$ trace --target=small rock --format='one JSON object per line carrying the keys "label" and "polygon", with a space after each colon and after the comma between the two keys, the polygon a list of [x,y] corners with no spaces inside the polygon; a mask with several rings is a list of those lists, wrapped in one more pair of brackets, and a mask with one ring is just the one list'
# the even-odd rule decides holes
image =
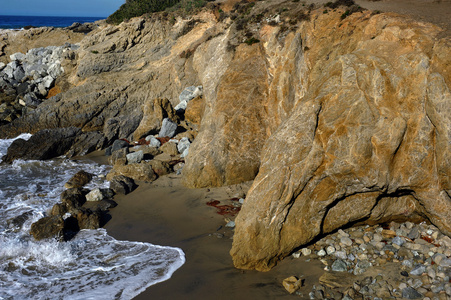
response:
{"label": "small rock", "polygon": [[347,271],[347,266],[346,262],[340,259],[338,259],[334,261],[331,267],[332,271],[340,272],[344,272]]}
{"label": "small rock", "polygon": [[307,256],[311,255],[312,251],[311,249],[307,248],[303,248],[302,247],[301,252],[303,256]]}
{"label": "small rock", "polygon": [[326,247],[326,252],[328,255],[332,255],[335,251],[335,248],[333,246],[330,246]]}
{"label": "small rock", "polygon": [[284,279],[282,283],[285,289],[291,294],[292,294],[298,290],[302,285],[302,280],[301,280],[294,276],[291,276],[285,279]]}
{"label": "small rock", "polygon": [[81,188],[92,180],[93,174],[91,174],[82,170],[78,172],[75,175],[65,183],[64,187],[68,189],[71,188]]}
{"label": "small rock", "polygon": [[340,239],[340,243],[346,246],[352,246],[352,240],[348,237],[343,237],[341,238]]}
{"label": "small rock", "polygon": [[405,242],[405,239],[401,237],[397,236],[393,238],[392,243],[398,245],[398,246],[402,246]]}
{"label": "small rock", "polygon": [[140,163],[143,159],[144,158],[144,154],[143,150],[138,150],[140,151],[132,152],[126,155],[128,165],[129,164]]}
{"label": "small rock", "polygon": [[235,228],[235,222],[234,221],[230,221],[224,226],[230,228]]}
{"label": "small rock", "polygon": [[156,138],[153,136],[148,136],[144,139],[149,142],[149,146],[159,148],[161,146],[161,142]]}
{"label": "small rock", "polygon": [[426,272],[426,267],[423,265],[419,264],[415,266],[412,270],[411,272],[410,270],[410,275],[419,276]]}
{"label": "small rock", "polygon": [[414,288],[410,287],[405,287],[407,288],[402,289],[402,297],[408,299],[420,299],[424,296],[423,295],[417,292]]}
{"label": "small rock", "polygon": [[127,177],[122,175],[120,175],[113,177],[113,178],[110,182],[110,187],[115,193],[119,194],[123,194],[125,195],[133,191],[137,186],[132,178]]}
{"label": "small rock", "polygon": [[167,137],[171,138],[174,137],[177,128],[177,124],[168,118],[164,118],[162,124],[160,131],[158,135],[160,137]]}
{"label": "small rock", "polygon": [[109,199],[113,197],[114,196],[114,192],[110,189],[103,189],[98,188],[91,190],[86,196],[86,201],[100,201],[105,199]]}
{"label": "small rock", "polygon": [[318,251],[317,254],[319,257],[322,257],[326,255],[327,254],[325,250],[323,249],[322,249]]}

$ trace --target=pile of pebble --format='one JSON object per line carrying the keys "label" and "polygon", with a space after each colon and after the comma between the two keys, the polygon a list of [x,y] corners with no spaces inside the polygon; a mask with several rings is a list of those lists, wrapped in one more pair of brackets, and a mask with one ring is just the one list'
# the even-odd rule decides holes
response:
{"label": "pile of pebble", "polygon": [[[326,271],[344,276],[351,275],[356,275],[363,279],[355,281],[351,286],[338,288],[325,284],[315,285],[309,295],[309,299],[429,299],[438,300],[451,299],[451,239],[440,232],[435,226],[424,223],[416,224],[409,222],[401,224],[392,222],[386,227],[369,225],[341,230],[320,240],[314,244],[293,254],[294,257],[307,256],[313,259],[319,259],[324,263]],[[373,267],[383,267],[394,263],[399,268],[395,271],[400,275],[395,278],[389,278],[382,272],[373,278],[369,276],[365,277],[365,272]]]}
{"label": "pile of pebble", "polygon": [[19,52],[14,54],[10,55],[11,62],[7,64],[0,63],[0,121],[6,122],[10,122],[21,115],[24,107],[30,109],[37,107],[48,94],[49,89],[54,85],[55,81],[64,71],[61,65],[61,61],[66,58],[73,59],[75,55],[73,51],[79,49],[79,46],[67,43],[63,46],[58,47],[53,46],[31,49],[25,54]]}

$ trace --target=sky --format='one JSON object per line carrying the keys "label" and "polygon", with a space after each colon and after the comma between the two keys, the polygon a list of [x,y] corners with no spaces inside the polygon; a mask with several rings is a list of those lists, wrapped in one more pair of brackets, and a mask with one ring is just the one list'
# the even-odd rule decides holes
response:
{"label": "sky", "polygon": [[0,15],[11,15],[34,16],[65,16],[88,17],[107,17],[119,8],[126,0],[0,0]]}

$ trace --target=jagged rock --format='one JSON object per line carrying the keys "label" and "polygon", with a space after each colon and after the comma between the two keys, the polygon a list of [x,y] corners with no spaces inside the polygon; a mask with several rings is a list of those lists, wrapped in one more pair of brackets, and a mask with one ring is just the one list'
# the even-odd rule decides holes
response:
{"label": "jagged rock", "polygon": [[144,156],[144,154],[143,150],[139,150],[139,151],[132,152],[126,155],[127,163],[130,164],[139,163],[143,160]]}
{"label": "jagged rock", "polygon": [[177,148],[178,152],[182,154],[184,151],[189,149],[191,143],[187,137],[183,137],[185,138],[180,139],[179,143],[177,144]]}
{"label": "jagged rock", "polygon": [[193,99],[187,104],[187,105],[184,116],[185,116],[185,120],[186,120],[191,123],[198,125],[200,125],[204,113],[205,107],[205,100],[201,97],[197,97]]}
{"label": "jagged rock", "polygon": [[66,210],[70,212],[82,206],[86,201],[85,193],[79,188],[71,188],[62,192],[60,196],[60,199],[62,203],[66,208]]}
{"label": "jagged rock", "polygon": [[167,174],[171,173],[171,169],[169,163],[167,162],[154,159],[148,162],[151,166],[154,172],[159,176],[167,175]]}
{"label": "jagged rock", "polygon": [[176,111],[180,111],[182,112],[186,110],[189,101],[197,97],[202,96],[203,90],[202,86],[191,86],[184,89],[179,96],[179,104],[174,108]]}
{"label": "jagged rock", "polygon": [[161,146],[161,142],[156,138],[153,136],[147,136],[145,140],[149,142],[149,146],[153,147],[158,148]]}
{"label": "jagged rock", "polygon": [[179,151],[178,153],[177,144],[174,142],[170,141],[164,144],[160,147],[160,151],[167,154],[171,156],[175,156],[178,155]]}
{"label": "jagged rock", "polygon": [[63,155],[71,148],[77,136],[81,133],[80,129],[72,127],[73,128],[63,128],[42,130],[33,135],[29,140],[18,139],[13,142],[8,149],[7,153],[3,158],[4,162],[10,163],[16,159],[41,160],[48,159]]}
{"label": "jagged rock", "polygon": [[25,212],[20,215],[7,220],[6,223],[7,221],[8,228],[13,229],[18,229],[22,228],[23,224],[33,215],[33,212],[32,211],[29,211]]}
{"label": "jagged rock", "polygon": [[[236,222],[235,234],[231,253],[236,267],[268,270],[280,259],[320,234],[328,233],[353,221],[364,220],[369,223],[385,222],[398,217],[411,219],[424,214],[447,235],[451,235],[451,225],[448,213],[451,208],[451,201],[447,192],[451,186],[448,174],[451,167],[450,137],[448,133],[451,127],[450,111],[451,95],[446,82],[450,82],[449,74],[437,72],[435,61],[430,61],[428,51],[435,43],[436,27],[410,23],[408,28],[400,29],[401,18],[393,16],[372,16],[358,25],[365,30],[357,32],[347,29],[353,38],[339,41],[348,45],[344,48],[335,46],[336,36],[330,31],[333,27],[326,16],[319,16],[315,24],[317,31],[307,25],[299,36],[309,36],[312,29],[316,34],[314,42],[308,44],[308,53],[299,55],[309,67],[303,76],[309,82],[298,105],[294,105],[291,113],[269,137],[262,151],[260,168]],[[415,51],[401,42],[401,36],[412,31],[411,41],[425,40]],[[190,149],[190,158],[194,160],[196,150],[201,132]],[[392,54],[402,52],[402,60]],[[297,38],[285,39],[285,45]],[[377,23],[384,19],[384,28]],[[190,164],[189,159],[183,173]]]}
{"label": "jagged rock", "polygon": [[128,153],[129,155],[129,149],[128,147],[126,148],[122,148],[113,152],[111,156],[110,158],[109,156],[109,163],[112,165],[120,164],[125,166],[127,159],[126,157]]}
{"label": "jagged rock", "polygon": [[146,162],[143,162],[139,164],[123,165],[115,165],[111,171],[107,174],[107,180],[111,181],[115,176],[122,175],[131,178],[134,180],[139,181],[151,182],[155,180],[157,176],[153,170],[151,164]]}
{"label": "jagged rock", "polygon": [[44,217],[40,219],[31,225],[30,233],[36,240],[40,240],[57,236],[63,237],[64,221],[61,216],[50,216],[48,217]]}
{"label": "jagged rock", "polygon": [[119,194],[123,194],[125,195],[133,191],[137,186],[132,178],[131,178],[121,175],[112,178],[110,182],[110,187],[115,193]]}
{"label": "jagged rock", "polygon": [[302,285],[302,280],[301,280],[294,276],[291,276],[285,279],[284,279],[282,283],[285,289],[291,294],[292,294],[298,290]]}
{"label": "jagged rock", "polygon": [[96,188],[92,190],[84,197],[86,197],[86,201],[92,202],[97,201],[101,201],[106,199],[110,199],[114,196],[114,192],[110,189]]}
{"label": "jagged rock", "polygon": [[161,128],[158,135],[160,137],[167,137],[171,138],[175,136],[175,133],[177,129],[177,123],[174,122],[170,119],[169,118],[165,118],[162,123]]}
{"label": "jagged rock", "polygon": [[75,213],[75,218],[77,219],[78,223],[79,229],[96,229],[101,227],[102,225],[102,213],[99,211],[93,211],[89,209],[79,208]]}
{"label": "jagged rock", "polygon": [[92,174],[82,170],[78,172],[71,178],[65,183],[64,187],[68,189],[73,188],[80,188],[89,183],[91,180],[93,176],[93,174]]}
{"label": "jagged rock", "polygon": [[159,132],[162,126],[163,119],[168,118],[177,121],[178,119],[176,113],[169,100],[165,99],[158,98],[156,99],[147,101],[142,105],[143,117],[138,127],[133,135],[135,139],[139,139],[147,135],[157,133]]}

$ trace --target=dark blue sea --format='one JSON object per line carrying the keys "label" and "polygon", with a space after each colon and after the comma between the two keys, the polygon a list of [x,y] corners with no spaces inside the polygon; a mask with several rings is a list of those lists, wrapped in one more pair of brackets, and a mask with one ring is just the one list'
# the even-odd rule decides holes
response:
{"label": "dark blue sea", "polygon": [[40,27],[46,26],[47,27],[67,27],[71,25],[76,22],[80,23],[93,22],[98,20],[105,19],[105,17],[59,17],[51,16],[53,17],[37,16],[4,16],[0,15],[0,29],[19,29],[23,28],[27,26]]}

